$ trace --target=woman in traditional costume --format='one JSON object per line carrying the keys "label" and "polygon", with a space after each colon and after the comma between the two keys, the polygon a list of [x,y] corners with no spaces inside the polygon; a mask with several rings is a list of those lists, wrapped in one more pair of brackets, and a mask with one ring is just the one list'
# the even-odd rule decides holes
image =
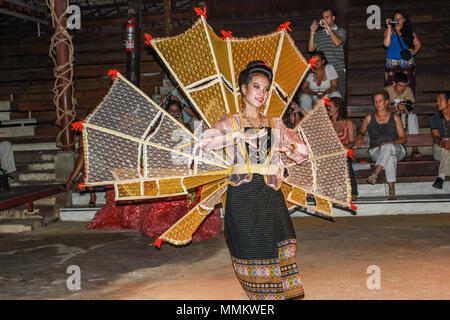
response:
{"label": "woman in traditional costume", "polygon": [[308,150],[306,146],[292,130],[287,128],[281,118],[267,118],[259,109],[265,105],[273,78],[272,70],[262,61],[253,61],[239,74],[239,86],[244,106],[238,114],[225,115],[209,129],[204,132],[199,144],[205,151],[212,150],[225,149],[226,153],[234,159],[227,193],[225,215],[225,237],[231,254],[232,264],[238,279],[250,299],[302,299],[304,294],[301,278],[296,263],[296,234],[281,189],[281,152],[285,152],[287,156],[299,164],[308,159]]}

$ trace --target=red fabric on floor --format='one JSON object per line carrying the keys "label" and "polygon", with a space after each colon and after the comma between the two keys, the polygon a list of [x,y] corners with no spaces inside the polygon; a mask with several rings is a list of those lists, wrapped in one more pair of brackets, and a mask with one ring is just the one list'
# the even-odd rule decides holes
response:
{"label": "red fabric on floor", "polygon": [[[106,201],[105,206],[98,211],[94,218],[85,228],[90,229],[113,230],[130,229],[142,232],[145,235],[152,238],[157,238],[188,212],[190,208],[196,205],[196,202],[189,205],[189,201],[187,196],[182,196],[158,199],[153,199],[144,201],[124,203],[115,203],[115,197],[114,190],[108,190],[105,195]],[[220,216],[220,211],[218,207],[208,215],[200,226],[193,235],[193,241],[198,241],[210,239],[221,232],[222,226],[222,222]]]}

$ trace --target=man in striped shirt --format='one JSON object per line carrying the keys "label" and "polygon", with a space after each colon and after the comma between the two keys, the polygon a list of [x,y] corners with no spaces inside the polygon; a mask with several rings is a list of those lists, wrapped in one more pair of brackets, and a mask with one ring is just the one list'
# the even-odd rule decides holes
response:
{"label": "man in striped shirt", "polygon": [[[333,66],[337,72],[339,77],[338,82],[338,90],[344,98],[345,97],[346,91],[346,70],[344,54],[344,45],[347,35],[346,30],[338,27],[335,23],[336,13],[333,9],[329,8],[322,12],[322,18],[319,23],[315,19],[310,27],[310,36],[308,44],[308,52],[319,51],[324,51],[327,62]],[[319,25],[324,28],[319,30]]]}

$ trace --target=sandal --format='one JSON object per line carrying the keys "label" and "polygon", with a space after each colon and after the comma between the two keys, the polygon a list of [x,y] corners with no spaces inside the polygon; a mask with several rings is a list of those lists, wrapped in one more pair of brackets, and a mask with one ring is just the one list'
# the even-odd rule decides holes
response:
{"label": "sandal", "polygon": [[373,173],[367,178],[367,181],[368,183],[373,185],[376,184],[377,179],[377,175]]}
{"label": "sandal", "polygon": [[396,197],[395,190],[390,190],[387,197],[387,200],[396,200]]}

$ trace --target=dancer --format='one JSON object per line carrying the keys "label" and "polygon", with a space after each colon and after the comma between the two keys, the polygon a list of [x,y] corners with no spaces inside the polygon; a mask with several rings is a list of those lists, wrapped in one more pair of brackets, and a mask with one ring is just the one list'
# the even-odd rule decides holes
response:
{"label": "dancer", "polygon": [[272,70],[262,61],[253,61],[239,74],[239,86],[243,99],[244,105],[239,114],[225,115],[209,129],[203,133],[200,145],[206,151],[225,148],[235,155],[227,193],[225,215],[225,235],[236,275],[250,299],[300,299],[304,297],[303,285],[296,264],[296,236],[281,189],[281,178],[279,173],[280,157],[279,152],[285,152],[287,156],[299,163],[308,159],[308,150],[306,146],[291,129],[288,129],[280,118],[268,118],[259,109],[265,105],[273,77]]}

